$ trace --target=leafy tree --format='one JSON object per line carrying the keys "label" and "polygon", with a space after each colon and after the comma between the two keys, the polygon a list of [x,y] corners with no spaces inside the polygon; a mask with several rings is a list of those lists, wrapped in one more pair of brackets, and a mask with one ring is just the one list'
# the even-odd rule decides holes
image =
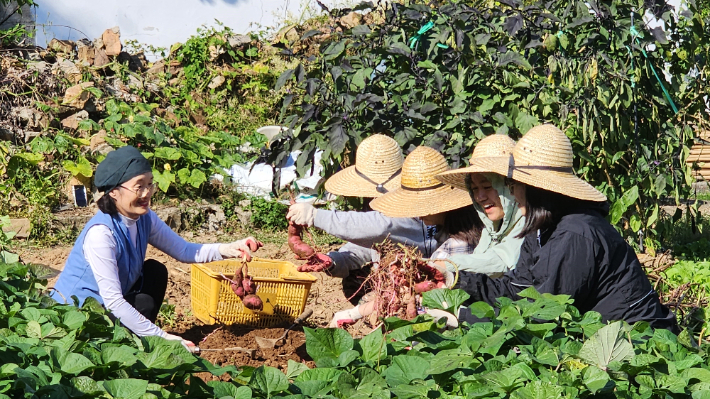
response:
{"label": "leafy tree", "polygon": [[[340,166],[354,161],[354,147],[373,132],[391,134],[407,152],[419,145],[429,145],[445,154],[454,168],[464,165],[477,141],[489,134],[507,134],[517,139],[538,123],[552,123],[563,129],[574,143],[576,173],[606,193],[612,204],[611,221],[625,228],[652,235],[659,213],[657,199],[669,197],[679,198],[687,194],[693,178],[685,162],[698,125],[708,114],[701,98],[708,94],[707,61],[710,33],[694,5],[677,17],[665,2],[552,0],[527,2],[508,0],[494,2],[424,2],[420,0],[403,5],[392,3],[380,16],[381,23],[357,26],[341,32],[334,30],[315,62],[305,62],[281,75],[276,88],[287,84],[293,93],[285,98],[282,110],[283,121],[294,130],[272,146],[271,160],[278,164],[291,150],[302,149],[297,165],[301,173],[310,168],[316,148],[324,149],[323,162],[329,175]],[[666,28],[649,29],[642,17],[649,12],[664,23]],[[321,32],[305,32],[304,39]],[[663,76],[667,64],[670,83]]]}

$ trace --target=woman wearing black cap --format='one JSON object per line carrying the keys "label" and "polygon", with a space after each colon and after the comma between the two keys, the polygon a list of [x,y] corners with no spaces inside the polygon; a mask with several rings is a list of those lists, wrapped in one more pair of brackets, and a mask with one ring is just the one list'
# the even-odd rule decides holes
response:
{"label": "woman wearing black cap", "polygon": [[179,261],[187,263],[200,263],[240,256],[250,261],[251,253],[263,245],[252,237],[226,244],[197,244],[187,242],[169,228],[150,208],[150,199],[155,189],[151,166],[147,159],[134,147],[126,146],[108,154],[104,161],[99,164],[96,170],[94,183],[104,194],[97,202],[100,210],[86,225],[79,236],[56,283],[52,297],[60,303],[72,303],[71,296],[76,296],[80,305],[90,296],[102,303],[125,326],[140,336],[157,335],[168,339],[179,340],[190,350],[195,344],[163,331],[154,324],[166,291],[168,274],[165,266],[156,260],[145,260],[147,245],[151,244]]}

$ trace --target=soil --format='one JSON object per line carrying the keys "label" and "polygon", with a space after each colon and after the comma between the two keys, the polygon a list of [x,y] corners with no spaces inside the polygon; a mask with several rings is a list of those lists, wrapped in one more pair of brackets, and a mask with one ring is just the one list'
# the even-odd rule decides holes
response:
{"label": "soil", "polygon": [[[310,368],[314,366],[305,349],[305,334],[300,326],[290,331],[284,344],[274,349],[259,349],[253,337],[277,338],[283,334],[288,325],[265,329],[254,329],[243,326],[205,325],[192,315],[190,304],[190,265],[179,262],[150,245],[147,252],[147,259],[155,259],[165,264],[169,272],[169,280],[166,295],[167,303],[175,306],[175,312],[169,318],[159,317],[158,324],[167,332],[179,335],[194,342],[202,349],[221,349],[235,347],[254,349],[255,353],[253,358],[248,354],[236,351],[207,351],[200,353],[202,357],[217,365],[255,366],[268,365],[285,371],[289,360],[306,363]],[[312,285],[306,308],[313,310],[313,314],[304,324],[310,327],[327,327],[335,312],[353,307],[362,293],[349,300],[365,278],[365,273],[344,280],[331,277],[324,273],[312,273],[318,280]],[[71,246],[60,246],[49,248],[22,248],[18,252],[24,262],[40,264],[51,268],[54,273],[49,276],[49,287],[53,286],[71,250]],[[268,243],[255,254],[262,258],[286,260],[298,265],[305,262],[296,259],[289,250],[284,235],[283,244]],[[227,240],[226,237],[214,234],[196,235],[192,233],[183,233],[183,237],[192,242],[211,243]],[[356,338],[360,338],[372,330],[360,321],[346,329]],[[215,377],[205,374],[201,378],[210,379]],[[220,378],[229,378],[226,374]]]}

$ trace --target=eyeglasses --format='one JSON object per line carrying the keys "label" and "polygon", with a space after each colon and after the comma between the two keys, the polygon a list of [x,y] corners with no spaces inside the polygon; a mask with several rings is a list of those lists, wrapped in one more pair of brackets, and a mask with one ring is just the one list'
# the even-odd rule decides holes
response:
{"label": "eyeglasses", "polygon": [[155,192],[156,187],[154,183],[151,184],[144,187],[142,186],[137,186],[136,188],[132,189],[126,187],[121,185],[118,186],[134,193],[139,197],[142,197],[146,195],[151,195]]}

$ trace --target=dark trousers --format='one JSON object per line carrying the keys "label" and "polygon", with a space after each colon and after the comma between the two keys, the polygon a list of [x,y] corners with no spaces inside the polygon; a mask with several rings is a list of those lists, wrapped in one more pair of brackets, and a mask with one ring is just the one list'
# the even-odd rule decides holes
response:
{"label": "dark trousers", "polygon": [[166,266],[156,260],[148,259],[144,263],[141,277],[124,297],[128,303],[132,305],[137,311],[152,322],[155,323],[166,292],[168,277],[168,272]]}

